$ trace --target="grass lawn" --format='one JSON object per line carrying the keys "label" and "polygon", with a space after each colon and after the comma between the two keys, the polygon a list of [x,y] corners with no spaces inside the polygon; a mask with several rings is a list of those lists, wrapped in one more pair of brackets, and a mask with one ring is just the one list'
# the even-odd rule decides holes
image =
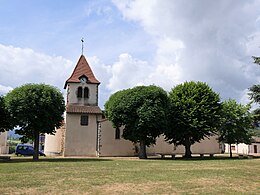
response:
{"label": "grass lawn", "polygon": [[240,159],[216,158],[212,160],[206,158],[202,160],[198,159],[187,160],[179,159],[172,160],[168,159],[155,159],[141,160],[133,158],[86,158],[82,159],[62,158],[41,158],[38,162],[34,162],[29,158],[18,158],[12,157],[11,161],[7,162],[0,162],[0,194],[260,194],[260,159]]}

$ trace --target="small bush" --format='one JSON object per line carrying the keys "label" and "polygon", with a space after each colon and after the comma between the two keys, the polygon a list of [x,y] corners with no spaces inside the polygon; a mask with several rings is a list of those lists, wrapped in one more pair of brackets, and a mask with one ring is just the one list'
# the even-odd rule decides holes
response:
{"label": "small bush", "polygon": [[16,145],[20,143],[20,140],[10,140],[9,142],[8,140],[9,150],[9,154],[11,154],[15,153],[15,151]]}

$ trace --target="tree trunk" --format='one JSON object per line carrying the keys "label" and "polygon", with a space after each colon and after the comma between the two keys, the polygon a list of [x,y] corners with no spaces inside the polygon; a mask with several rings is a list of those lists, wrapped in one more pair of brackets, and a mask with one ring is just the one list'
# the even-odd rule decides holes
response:
{"label": "tree trunk", "polygon": [[34,149],[33,160],[38,160],[39,158],[39,132],[40,131],[36,130],[34,132]]}
{"label": "tree trunk", "polygon": [[230,158],[232,158],[232,148],[230,143],[229,146]]}
{"label": "tree trunk", "polygon": [[145,141],[144,140],[140,140],[140,144],[139,157],[141,159],[147,159],[146,148]]}
{"label": "tree trunk", "polygon": [[191,154],[192,154],[191,149],[190,150],[191,144],[188,136],[187,138],[186,136],[185,141],[185,153],[184,157],[187,158],[191,158],[192,157]]}

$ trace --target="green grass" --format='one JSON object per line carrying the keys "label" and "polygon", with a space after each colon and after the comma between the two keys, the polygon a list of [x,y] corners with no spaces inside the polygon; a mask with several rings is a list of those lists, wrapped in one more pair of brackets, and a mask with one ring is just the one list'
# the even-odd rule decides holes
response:
{"label": "green grass", "polygon": [[0,162],[0,194],[260,194],[260,159],[240,159],[216,158],[212,160],[206,158],[202,160],[200,159],[185,160],[181,159],[172,160],[166,159],[167,160],[155,159],[141,160],[133,158],[95,158],[91,159],[87,158],[82,159],[62,158],[41,158],[38,162],[34,162],[29,158],[18,158],[12,157],[11,161],[7,162]]}

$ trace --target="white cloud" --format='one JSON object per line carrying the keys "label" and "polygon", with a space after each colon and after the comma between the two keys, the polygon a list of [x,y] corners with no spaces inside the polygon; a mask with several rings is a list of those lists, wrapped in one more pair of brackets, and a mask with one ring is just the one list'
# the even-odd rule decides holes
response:
{"label": "white cloud", "polygon": [[[244,95],[244,91],[253,84],[260,82],[260,68],[252,64],[251,55],[260,55],[260,48],[255,49],[257,44],[259,48],[260,30],[258,27],[260,12],[256,7],[260,7],[260,1],[236,1],[232,0],[228,1],[224,0],[216,1],[189,1],[167,0],[163,1],[157,0],[149,0],[129,1],[113,0],[114,4],[118,7],[125,19],[131,21],[138,22],[149,35],[152,35],[157,45],[157,51],[154,57],[154,70],[149,76],[155,80],[159,78],[161,86],[169,89],[174,84],[188,80],[198,80],[206,82],[216,90],[224,99],[231,98],[236,98],[239,102]],[[166,79],[163,84],[163,77]]]}
{"label": "white cloud", "polygon": [[[260,68],[252,63],[251,55],[260,55],[260,30],[259,25],[260,11],[256,8],[260,7],[260,1],[228,0],[211,1],[205,0],[196,0],[192,1],[182,0],[142,0],[134,1],[112,0],[126,21],[119,19],[113,5],[94,2],[86,3],[85,14],[89,20],[87,20],[87,30],[96,36],[94,50],[96,55],[88,58],[89,63],[97,79],[101,81],[99,98],[101,107],[111,93],[121,89],[132,87],[138,85],[148,85],[153,84],[161,86],[167,90],[184,81],[195,80],[205,81],[225,99],[232,98],[243,101],[246,97],[244,91],[253,84],[260,82]],[[38,83],[47,83],[57,86],[62,89],[65,81],[71,74],[76,63],[59,56],[51,56],[36,52],[29,48],[21,48],[0,44],[0,92],[4,93],[10,89],[29,82]],[[74,32],[69,32],[69,35],[64,33],[64,36],[75,36]],[[110,22],[111,16],[113,20],[112,25],[104,25]],[[102,61],[105,57],[109,64]],[[77,25],[76,31],[81,28]],[[29,37],[29,41],[34,42]],[[118,59],[114,60],[117,55]],[[105,23],[101,22],[105,19]]]}
{"label": "white cloud", "polygon": [[74,67],[72,62],[60,56],[50,56],[40,53],[38,53],[28,48],[20,48],[11,46],[7,46],[0,44],[0,54],[1,52],[0,61],[0,86],[10,86],[10,88],[14,88],[18,86],[22,85],[26,83],[44,83],[53,85],[58,87],[62,89],[65,81],[69,76]]}
{"label": "white cloud", "polygon": [[[108,90],[112,92],[123,89],[133,87],[139,85],[151,85],[153,84],[161,86],[168,90],[178,83],[181,82],[180,79],[182,72],[181,68],[176,64],[180,57],[180,50],[184,48],[184,44],[180,41],[170,40],[169,38],[165,38],[160,41],[156,56],[153,63],[151,64],[147,61],[134,58],[133,56],[127,53],[120,54],[117,61],[110,66],[104,64],[96,63],[92,60],[92,65],[97,64],[93,66],[99,76],[100,73],[100,78],[103,78],[104,84],[107,88],[103,90]],[[169,50],[169,48],[175,49],[172,53],[173,50]]]}
{"label": "white cloud", "polygon": [[4,86],[0,84],[0,95],[4,95],[10,91],[14,89],[13,88],[9,86]]}
{"label": "white cloud", "polygon": [[246,89],[245,90],[241,92],[241,98],[239,102],[241,102],[243,104],[248,104],[252,101],[249,99],[249,94],[248,96],[249,91],[250,90]]}
{"label": "white cloud", "polygon": [[108,89],[114,92],[121,89],[133,87],[134,86],[143,84],[143,83],[147,78],[147,77],[151,71],[151,67],[149,67],[146,61],[135,59],[130,55],[126,53],[120,55],[118,61],[114,63],[111,67],[111,77],[107,85]]}
{"label": "white cloud", "polygon": [[99,87],[99,106],[103,109],[104,102],[108,100],[108,99],[111,94],[111,92],[106,86],[110,79],[112,74],[111,71],[111,66],[109,65],[104,64],[97,56],[93,56],[91,57],[87,57],[87,61],[88,61],[95,76],[101,83],[101,84]]}

